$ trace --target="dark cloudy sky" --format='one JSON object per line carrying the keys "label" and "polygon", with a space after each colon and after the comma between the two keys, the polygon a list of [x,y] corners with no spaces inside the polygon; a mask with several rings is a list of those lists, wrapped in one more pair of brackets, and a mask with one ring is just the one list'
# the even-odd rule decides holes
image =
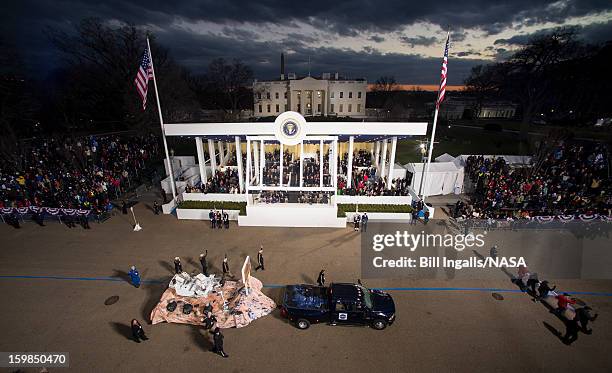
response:
{"label": "dark cloudy sky", "polygon": [[352,77],[367,77],[370,82],[382,75],[394,75],[400,82],[408,84],[434,84],[438,82],[440,61],[446,29],[450,27],[452,34],[451,58],[449,64],[449,84],[461,84],[472,66],[505,56],[534,34],[562,26],[575,26],[579,28],[581,37],[591,42],[600,42],[612,39],[612,2],[608,0],[566,0],[554,1],[520,0],[501,1],[489,0],[448,0],[426,1],[401,0],[301,1],[282,0],[246,1],[222,0],[4,0],[0,6],[0,36],[19,47],[28,69],[42,75],[60,64],[60,59],[43,32],[45,26],[65,29],[85,17],[97,17],[111,25],[129,22],[154,32],[159,41],[171,50],[173,57],[180,63],[195,72],[202,72],[211,58],[240,58],[254,69],[256,78],[263,79],[275,77],[279,71],[279,53],[285,50],[288,72],[307,74],[309,58],[313,74],[338,71]]}

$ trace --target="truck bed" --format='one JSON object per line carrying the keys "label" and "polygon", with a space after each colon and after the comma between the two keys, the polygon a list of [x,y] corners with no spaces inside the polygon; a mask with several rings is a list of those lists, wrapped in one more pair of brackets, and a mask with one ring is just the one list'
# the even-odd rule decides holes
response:
{"label": "truck bed", "polygon": [[317,310],[323,310],[327,309],[327,288],[311,285],[291,285],[286,286],[284,298],[284,306],[288,308],[308,309]]}

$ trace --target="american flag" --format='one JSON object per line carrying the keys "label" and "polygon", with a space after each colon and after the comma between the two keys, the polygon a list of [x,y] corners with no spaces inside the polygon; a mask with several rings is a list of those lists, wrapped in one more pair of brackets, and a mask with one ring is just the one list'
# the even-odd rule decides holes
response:
{"label": "american flag", "polygon": [[450,37],[450,33],[448,33],[444,54],[441,72],[441,77],[438,98],[436,105],[437,109],[443,101],[445,96],[445,92],[447,80],[447,74],[448,70],[447,66],[448,62],[448,54]]}
{"label": "american flag", "polygon": [[148,87],[148,81],[153,77],[153,73],[151,64],[149,51],[146,47],[138,70],[137,75],[134,81],[138,92],[143,102],[143,110],[146,110],[147,95]]}

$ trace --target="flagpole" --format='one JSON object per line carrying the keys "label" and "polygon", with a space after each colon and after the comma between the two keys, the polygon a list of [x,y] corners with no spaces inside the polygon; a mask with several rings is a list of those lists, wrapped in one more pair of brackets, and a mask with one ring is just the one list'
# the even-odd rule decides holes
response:
{"label": "flagpole", "polygon": [[[426,190],[426,185],[423,181],[427,176],[429,172],[431,160],[434,144],[436,130],[437,126],[437,122],[439,110],[439,106],[440,90],[441,86],[439,86],[436,102],[436,105],[430,141],[430,145],[428,150],[428,154],[424,177],[421,178]],[[422,201],[425,208],[425,197],[426,193],[424,191],[421,197],[421,201]],[[450,43],[450,30],[447,35],[447,43]]]}
{"label": "flagpole", "polygon": [[177,196],[174,178],[174,174],[172,169],[172,165],[170,160],[167,142],[165,135],[165,129],[162,114],[157,84],[156,81],[156,77],[150,45],[148,36],[147,38],[147,44],[152,72],[157,104],[160,123],[161,123],[163,143],[165,152],[168,170],[170,175],[171,183],[171,189],[173,197],[173,201],[175,201]]}

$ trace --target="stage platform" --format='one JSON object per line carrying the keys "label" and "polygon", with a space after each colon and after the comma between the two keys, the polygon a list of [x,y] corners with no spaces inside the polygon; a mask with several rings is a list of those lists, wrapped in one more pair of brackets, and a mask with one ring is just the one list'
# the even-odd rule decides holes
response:
{"label": "stage platform", "polygon": [[337,206],[318,204],[303,204],[281,203],[269,204],[261,203],[246,206],[246,216],[238,216],[238,224],[241,226],[261,226],[284,227],[318,227],[341,228],[346,227],[346,218],[341,218],[337,217]]}

